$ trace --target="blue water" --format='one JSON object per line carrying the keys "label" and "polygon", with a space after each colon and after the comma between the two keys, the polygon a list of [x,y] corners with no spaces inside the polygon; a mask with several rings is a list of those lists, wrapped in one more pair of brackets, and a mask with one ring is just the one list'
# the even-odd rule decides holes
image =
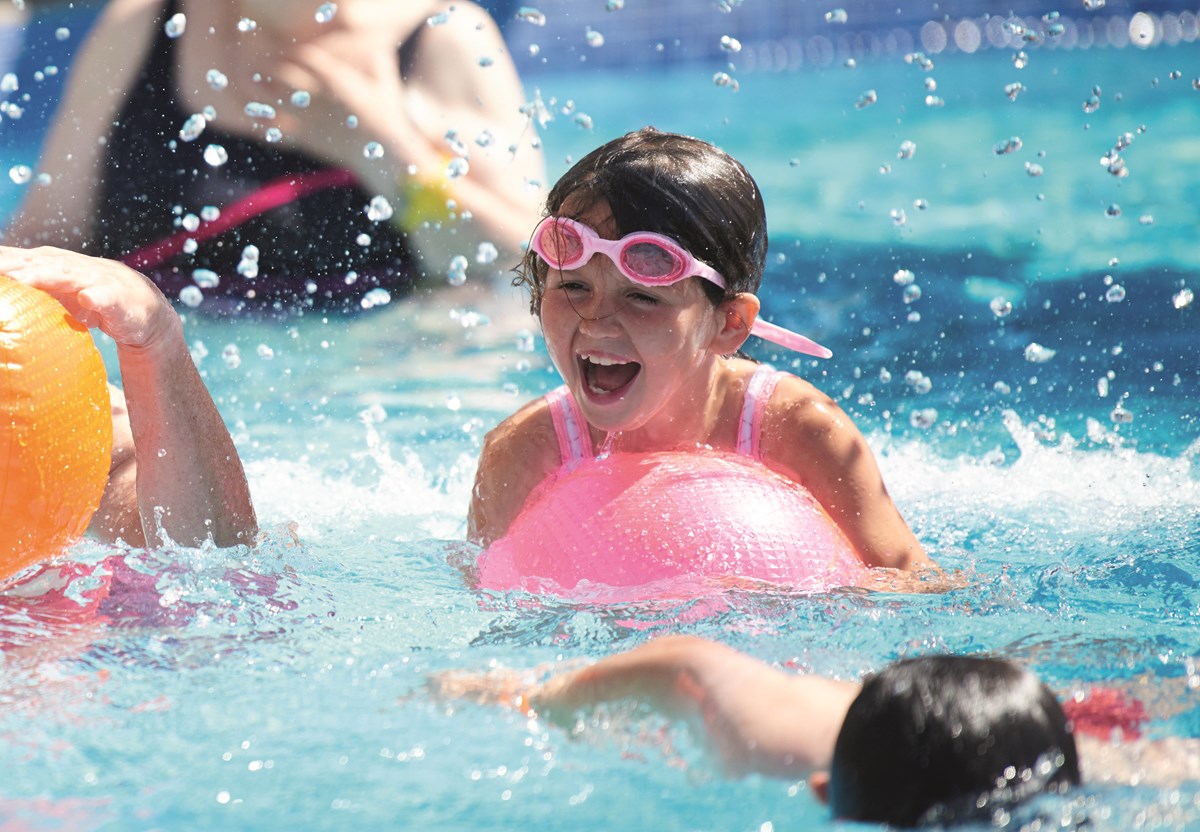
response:
{"label": "blue water", "polygon": [[[1195,208],[1200,95],[1194,88],[1195,45],[1150,50],[1031,50],[1029,67],[1014,70],[1008,50],[938,56],[932,73],[892,58],[793,73],[742,73],[739,92],[712,84],[715,65],[686,65],[664,72],[550,70],[527,76],[557,116],[542,130],[553,176],[600,141],[647,122],[713,139],[745,162],[764,188],[773,237],[763,305],[769,318],[801,328],[836,351],[829,363],[761,353],[809,377],[841,402],[869,435],[895,500],[934,556],[968,576],[966,587],[943,595],[841,594],[812,597],[735,592],[718,612],[698,603],[666,608],[582,606],[549,599],[483,597],[468,587],[456,565],[474,555],[462,541],[471,480],[483,433],[519,404],[556,384],[541,342],[523,352],[519,330],[535,328],[514,292],[441,290],[361,315],[235,321],[188,312],[187,337],[244,457],[267,540],[254,550],[183,549],[125,555],[157,588],[137,612],[113,624],[42,622],[1,604],[0,818],[40,829],[642,828],[736,830],[826,828],[827,816],[802,783],[722,779],[687,732],[619,707],[595,717],[576,737],[497,709],[435,701],[423,690],[427,673],[456,668],[531,667],[602,655],[668,631],[697,632],[801,669],[853,679],[899,656],[943,650],[993,652],[1025,661],[1057,688],[1146,674],[1177,689],[1200,652],[1200,517],[1197,307],[1173,302],[1185,286],[1198,291]],[[1062,810],[1101,829],[1200,828],[1200,788],[1089,787]],[[1200,714],[1187,700],[1151,725],[1153,735],[1200,736]],[[1135,132],[1127,179],[1112,178],[1098,162],[1122,132]],[[0,123],[7,159],[33,163],[37,133]],[[84,542],[68,557],[97,567],[122,551]],[[910,269],[922,296],[907,304],[893,274]],[[925,77],[934,76],[945,107],[925,107]],[[593,121],[589,131],[561,112],[567,99]],[[1025,359],[1031,343],[1056,352],[1043,363]],[[1093,85],[1103,89],[1099,111],[1082,112]],[[1000,157],[993,148],[1016,135],[1023,149]],[[1002,87],[1019,79],[1028,89],[1013,103]],[[878,103],[860,111],[853,103],[872,88]],[[1005,318],[991,311],[995,297],[1013,304]],[[5,211],[20,192],[4,180]],[[904,140],[917,144],[911,159],[896,156]]]}

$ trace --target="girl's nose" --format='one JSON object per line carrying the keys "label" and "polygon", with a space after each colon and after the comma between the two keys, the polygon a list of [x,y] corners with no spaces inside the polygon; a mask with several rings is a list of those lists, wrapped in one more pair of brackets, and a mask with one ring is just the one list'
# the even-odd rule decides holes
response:
{"label": "girl's nose", "polygon": [[581,319],[580,329],[594,336],[604,334],[612,331],[618,327],[617,315],[624,306],[624,302],[622,298],[603,292],[594,292],[585,302],[576,304],[574,308]]}

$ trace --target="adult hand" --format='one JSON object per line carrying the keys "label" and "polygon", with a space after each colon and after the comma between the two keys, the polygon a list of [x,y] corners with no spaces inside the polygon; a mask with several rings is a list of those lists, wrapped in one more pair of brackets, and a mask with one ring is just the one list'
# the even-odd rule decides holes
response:
{"label": "adult hand", "polygon": [[150,351],[180,336],[181,329],[178,315],[155,285],[141,274],[118,262],[51,247],[23,249],[0,246],[0,271],[18,281],[49,293],[86,326],[99,329],[114,339],[120,348],[136,351]]}

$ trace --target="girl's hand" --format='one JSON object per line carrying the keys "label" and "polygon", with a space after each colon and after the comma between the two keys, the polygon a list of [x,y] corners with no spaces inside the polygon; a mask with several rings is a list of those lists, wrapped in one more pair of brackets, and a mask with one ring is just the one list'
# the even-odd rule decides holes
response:
{"label": "girl's hand", "polygon": [[114,339],[120,348],[148,353],[180,336],[180,320],[170,304],[154,284],[141,274],[118,262],[51,247],[22,249],[0,246],[0,271],[18,281],[49,293],[82,323],[90,328],[97,328]]}

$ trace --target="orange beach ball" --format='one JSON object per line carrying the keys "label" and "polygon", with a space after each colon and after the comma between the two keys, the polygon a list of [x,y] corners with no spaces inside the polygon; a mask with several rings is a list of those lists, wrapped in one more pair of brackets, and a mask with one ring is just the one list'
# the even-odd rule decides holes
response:
{"label": "orange beach ball", "polygon": [[104,364],[87,329],[49,295],[0,274],[0,580],[57,553],[81,537],[99,503],[109,472],[112,442],[112,420]]}

